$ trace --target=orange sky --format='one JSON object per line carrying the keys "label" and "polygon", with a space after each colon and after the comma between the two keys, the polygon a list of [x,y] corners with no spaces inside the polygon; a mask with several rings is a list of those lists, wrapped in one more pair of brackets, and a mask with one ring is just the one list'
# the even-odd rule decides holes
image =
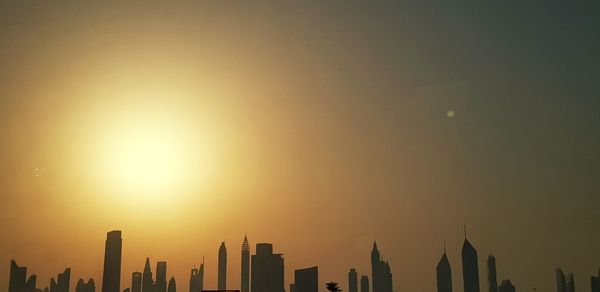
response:
{"label": "orange sky", "polygon": [[[558,68],[589,70],[565,57],[531,52],[548,45],[541,39],[513,50],[499,46],[514,37],[528,38],[528,32],[516,27],[530,27],[536,35],[546,32],[542,25],[558,8],[532,18],[514,16],[515,26],[484,19],[513,8],[464,10],[448,4],[441,18],[436,8],[416,5],[374,4],[367,7],[352,3],[254,5],[226,3],[211,4],[71,3],[57,6],[47,2],[0,3],[0,160],[0,287],[7,287],[9,261],[15,259],[38,276],[38,286],[45,287],[66,266],[72,267],[72,286],[80,278],[93,277],[99,290],[105,233],[116,228],[124,231],[122,290],[130,284],[131,271],[142,270],[145,258],[168,261],[168,273],[175,276],[180,290],[187,291],[189,270],[206,258],[205,287],[216,288],[216,258],[220,241],[225,240],[229,255],[227,287],[239,288],[240,246],[246,233],[253,249],[257,242],[273,242],[275,251],[285,254],[286,286],[292,279],[294,269],[318,265],[321,283],[334,279],[347,289],[347,271],[353,267],[370,277],[369,258],[372,241],[376,239],[384,257],[390,261],[397,291],[434,291],[436,266],[446,239],[456,290],[462,286],[459,258],[465,224],[472,243],[479,249],[480,269],[490,251],[497,257],[499,279],[510,278],[519,290],[549,291],[554,285],[554,268],[575,272],[579,291],[589,291],[589,275],[597,272],[600,261],[597,211],[600,206],[597,103],[589,100],[594,93],[591,78],[584,74],[573,81],[567,76],[543,75],[543,68],[521,64],[523,59]],[[591,49],[599,46],[584,35],[590,16],[575,8],[565,19],[582,19],[580,24],[565,22],[554,36]],[[139,161],[157,161],[160,172],[151,174]],[[579,51],[579,56],[592,56],[591,51]],[[572,86],[580,90],[572,100]]]}

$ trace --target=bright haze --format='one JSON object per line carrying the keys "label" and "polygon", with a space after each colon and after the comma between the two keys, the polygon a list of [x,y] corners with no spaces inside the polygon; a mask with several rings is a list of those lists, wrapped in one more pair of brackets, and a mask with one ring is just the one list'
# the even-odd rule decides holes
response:
{"label": "bright haze", "polygon": [[544,1],[391,1],[327,1],[256,3],[225,1],[179,3],[154,2],[13,1],[0,3],[0,290],[6,289],[11,258],[38,275],[38,287],[48,286],[50,277],[71,266],[73,285],[78,278],[94,278],[100,290],[105,233],[116,228],[123,231],[122,289],[129,286],[132,271],[142,271],[145,258],[168,261],[168,274],[176,277],[180,291],[187,291],[190,269],[206,258],[205,288],[216,288],[217,250],[224,240],[229,251],[228,287],[239,289],[240,246],[246,233],[253,251],[257,242],[273,242],[275,251],[285,254],[286,286],[293,278],[293,269],[318,265],[322,290],[326,281],[335,280],[347,291],[347,271],[354,266],[360,275],[370,273],[370,250],[374,239],[391,267],[397,291],[435,291],[435,267],[446,243],[456,291],[462,291],[460,251],[465,224],[470,242],[478,249],[481,284],[485,289],[485,259],[491,251],[496,257],[499,279],[510,278],[520,291],[553,291],[555,267],[574,272],[579,291],[589,291],[589,276],[597,273],[600,263],[600,63],[600,10],[598,2]]}

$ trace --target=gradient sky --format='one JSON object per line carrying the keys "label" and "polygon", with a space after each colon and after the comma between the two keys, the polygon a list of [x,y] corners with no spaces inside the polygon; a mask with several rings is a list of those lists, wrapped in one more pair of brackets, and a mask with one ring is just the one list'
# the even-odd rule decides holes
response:
{"label": "gradient sky", "polygon": [[[293,270],[318,264],[321,282],[336,280],[347,290],[347,271],[352,267],[370,276],[369,254],[375,238],[394,275],[394,288],[400,291],[435,291],[435,268],[446,239],[456,292],[463,290],[460,257],[464,224],[479,254],[482,289],[486,287],[484,261],[490,251],[497,257],[499,279],[510,278],[520,291],[554,291],[554,268],[574,273],[578,291],[590,291],[589,277],[600,269],[600,54],[600,4],[596,1],[395,1],[391,2],[318,1],[251,4],[231,1],[181,3],[139,2],[99,2],[2,1],[0,11],[0,291],[6,290],[10,258],[38,275],[38,286],[43,287],[66,266],[72,267],[72,286],[78,278],[95,278],[99,290],[106,231],[123,229],[123,289],[129,286],[131,271],[142,270],[145,257],[167,261],[181,291],[188,290],[189,269],[206,257],[206,288],[216,288],[217,247],[225,239],[229,254],[228,287],[239,288],[240,246],[246,232],[253,248],[257,242],[273,242],[275,251],[285,253],[286,285],[292,280]],[[133,134],[146,131],[162,142],[185,163],[176,166],[177,183],[146,197],[145,190],[117,183],[111,151]]]}

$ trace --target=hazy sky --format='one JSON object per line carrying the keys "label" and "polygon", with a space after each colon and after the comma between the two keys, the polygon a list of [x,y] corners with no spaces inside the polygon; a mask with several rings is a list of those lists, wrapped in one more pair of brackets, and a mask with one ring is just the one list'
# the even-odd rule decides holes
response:
{"label": "hazy sky", "polygon": [[168,273],[176,277],[180,291],[188,290],[189,270],[206,256],[206,288],[216,288],[217,247],[224,239],[229,252],[228,288],[239,288],[240,249],[245,232],[253,246],[258,242],[273,242],[275,251],[285,253],[286,285],[293,280],[293,270],[318,264],[321,282],[337,280],[346,291],[349,268],[370,276],[369,255],[375,238],[385,259],[389,259],[397,291],[435,291],[435,268],[446,239],[455,291],[462,291],[460,252],[464,224],[479,254],[482,289],[486,288],[484,262],[490,251],[496,256],[499,280],[509,278],[520,291],[554,291],[554,268],[574,273],[578,291],[590,291],[589,276],[598,272],[600,257],[600,5],[599,1],[443,1],[383,2],[323,1],[259,3],[224,1],[205,3],[97,2],[3,1],[0,5],[0,289],[7,289],[10,258],[29,268],[42,288],[66,266],[72,267],[72,286],[80,278],[94,277],[100,290],[104,239],[110,229],[124,230],[122,290],[130,285],[131,272],[142,270],[145,258],[168,261]]}

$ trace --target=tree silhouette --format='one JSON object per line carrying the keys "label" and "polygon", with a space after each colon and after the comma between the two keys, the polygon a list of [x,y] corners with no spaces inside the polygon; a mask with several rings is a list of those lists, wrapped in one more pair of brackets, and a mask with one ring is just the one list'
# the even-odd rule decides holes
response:
{"label": "tree silhouette", "polygon": [[337,282],[329,282],[327,283],[326,284],[326,289],[331,292],[339,292],[344,291],[339,287]]}

